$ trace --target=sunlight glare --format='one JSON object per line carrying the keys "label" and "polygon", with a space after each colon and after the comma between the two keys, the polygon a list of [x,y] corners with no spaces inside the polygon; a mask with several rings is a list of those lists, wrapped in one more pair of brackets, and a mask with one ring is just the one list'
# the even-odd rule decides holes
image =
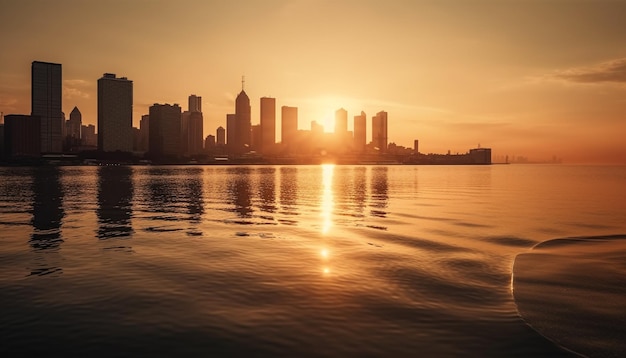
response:
{"label": "sunlight glare", "polygon": [[334,204],[333,200],[332,184],[333,178],[334,164],[322,164],[323,174],[323,191],[321,205],[322,229],[322,233],[326,235],[332,226],[332,215]]}

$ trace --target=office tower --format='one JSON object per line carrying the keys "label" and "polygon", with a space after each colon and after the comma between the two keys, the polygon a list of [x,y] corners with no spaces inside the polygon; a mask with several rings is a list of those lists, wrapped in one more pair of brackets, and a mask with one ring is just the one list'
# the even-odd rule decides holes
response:
{"label": "office tower", "polygon": [[68,120],[66,126],[67,130],[66,131],[66,136],[75,139],[80,139],[81,135],[82,115],[78,108],[75,106],[71,112]]}
{"label": "office tower", "polygon": [[149,150],[149,115],[142,115],[140,122],[140,126],[139,131],[140,129],[139,151],[146,152]]}
{"label": "office tower", "polygon": [[347,111],[345,109],[341,108],[335,112],[335,135],[341,139],[344,139],[345,133],[349,132],[348,131],[347,115]]}
{"label": "office tower", "polygon": [[201,103],[202,97],[193,94],[189,96],[188,101],[188,108],[189,112],[202,112],[202,107]]}
{"label": "office tower", "polygon": [[294,146],[298,131],[298,111],[297,107],[281,106],[281,141],[283,146],[288,148],[288,149]]}
{"label": "office tower", "polygon": [[235,139],[235,144],[234,148],[230,148],[237,154],[241,154],[248,151],[251,144],[251,109],[249,97],[248,97],[243,88],[243,80],[242,82],[242,90],[237,97],[235,107],[236,122],[235,129],[236,134]]}
{"label": "office tower", "polygon": [[260,145],[256,147],[260,152],[266,154],[273,150],[276,140],[275,132],[276,130],[276,107],[275,109],[276,102],[275,98],[265,97],[260,98]]}
{"label": "office tower", "polygon": [[214,149],[215,145],[216,145],[215,136],[211,135],[207,135],[204,146],[206,151],[210,151],[210,150]]}
{"label": "office tower", "polygon": [[106,73],[98,81],[98,117],[97,121],[98,127],[98,150],[105,152],[113,152],[115,151],[132,152],[132,123],[133,101],[133,82],[129,80],[125,77],[117,78],[115,74]]}
{"label": "office tower", "polygon": [[236,114],[227,114],[226,127],[226,143],[229,153],[234,153],[236,145],[236,125],[237,123],[236,118]]}
{"label": "office tower", "polygon": [[187,155],[196,155],[202,152],[204,136],[204,119],[202,115],[202,98],[192,94],[189,98],[189,111],[187,117],[187,123],[183,124],[186,127],[183,136],[187,139],[186,150]]}
{"label": "office tower", "polygon": [[217,141],[216,145],[219,146],[225,146],[226,142],[226,130],[222,127],[221,126],[217,128],[216,133]]}
{"label": "office tower", "polygon": [[388,139],[387,134],[388,123],[387,116],[387,112],[381,111],[374,116],[372,120],[372,142],[375,148],[378,148],[379,153],[385,153],[387,149],[387,143]]}
{"label": "office tower", "polygon": [[172,105],[168,104],[155,104],[149,108],[149,150],[150,154],[153,159],[164,159],[164,157],[171,159],[181,155],[180,147],[181,129],[181,107],[177,104]]}
{"label": "office tower", "polygon": [[132,150],[135,151],[139,151],[139,150],[141,135],[140,129],[135,127],[132,127]]}
{"label": "office tower", "polygon": [[8,158],[39,157],[41,154],[41,120],[39,116],[27,115],[6,115],[4,129],[4,144],[5,156]]}
{"label": "office tower", "polygon": [[365,150],[366,144],[366,116],[365,112],[361,111],[361,114],[357,116],[354,116],[354,148],[357,152],[361,152]]}
{"label": "office tower", "polygon": [[97,135],[95,131],[95,126],[91,124],[86,126],[84,125],[81,126],[81,130],[82,144],[83,146],[96,147],[97,145]]}
{"label": "office tower", "polygon": [[60,153],[62,150],[64,119],[62,115],[62,69],[61,64],[33,61],[31,69],[31,114],[40,117],[41,143],[41,153]]}
{"label": "office tower", "polygon": [[415,139],[414,142],[414,154],[419,154],[419,140]]}

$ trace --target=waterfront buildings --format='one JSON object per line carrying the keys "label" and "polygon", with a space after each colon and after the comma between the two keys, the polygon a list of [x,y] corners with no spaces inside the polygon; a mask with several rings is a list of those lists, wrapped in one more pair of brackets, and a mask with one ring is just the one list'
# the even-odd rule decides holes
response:
{"label": "waterfront buildings", "polygon": [[40,148],[42,153],[60,153],[62,149],[64,119],[62,115],[62,69],[61,64],[33,61],[31,68],[31,115],[40,117],[40,137],[41,143]]}
{"label": "waterfront buildings", "polygon": [[234,152],[236,145],[236,134],[237,136],[236,129],[236,114],[227,114],[226,119],[226,144],[228,152],[230,153]]}
{"label": "waterfront buildings", "polygon": [[237,97],[235,103],[235,135],[234,146],[231,147],[232,153],[237,154],[242,154],[248,152],[251,144],[251,110],[250,99],[242,87],[242,90]]}
{"label": "waterfront buildings", "polygon": [[226,145],[226,130],[221,126],[217,128],[216,133],[216,145],[222,147]]}
{"label": "waterfront buildings", "polygon": [[172,105],[168,104],[155,104],[149,108],[149,151],[150,155],[153,160],[166,160],[176,158],[181,155],[180,141],[181,135],[181,107],[177,104]]}
{"label": "waterfront buildings", "polygon": [[125,77],[117,78],[115,74],[106,73],[98,81],[98,120],[98,150],[105,152],[111,152],[118,151],[129,152],[133,151],[132,126],[133,88],[133,82],[129,80]]}
{"label": "waterfront buildings", "polygon": [[362,110],[360,115],[354,116],[354,143],[353,147],[356,152],[364,152],[366,145],[366,114]]}
{"label": "waterfront buildings", "polygon": [[182,114],[181,123],[181,150],[184,155],[191,156],[200,154],[203,149],[203,115],[201,109],[201,97],[192,94],[189,97],[188,111],[186,111]]}
{"label": "waterfront buildings", "polygon": [[372,142],[375,148],[381,153],[386,153],[387,149],[388,137],[388,123],[387,112],[381,111],[376,114],[372,119]]}
{"label": "waterfront buildings", "polygon": [[147,152],[149,149],[149,123],[150,115],[142,115],[140,122],[139,133],[139,141],[138,150],[142,152]]}
{"label": "waterfront buildings", "polygon": [[298,107],[281,106],[281,142],[283,147],[285,151],[289,153],[292,149],[295,150],[296,143],[296,139],[298,135]]}
{"label": "waterfront buildings", "polygon": [[261,153],[268,154],[272,152],[275,145],[276,139],[275,130],[276,132],[276,99],[269,97],[262,97],[260,100],[260,144],[258,148]]}

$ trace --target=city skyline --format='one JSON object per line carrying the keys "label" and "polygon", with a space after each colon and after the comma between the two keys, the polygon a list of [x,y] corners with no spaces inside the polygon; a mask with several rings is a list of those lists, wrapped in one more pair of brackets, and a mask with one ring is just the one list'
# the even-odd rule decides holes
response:
{"label": "city skyline", "polygon": [[[275,1],[232,4],[210,1],[152,2],[149,8],[138,3],[56,2],[5,2],[0,7],[1,13],[10,15],[0,22],[0,30],[11,35],[0,39],[0,44],[7,55],[0,59],[0,110],[5,114],[30,113],[29,65],[34,59],[63,64],[63,111],[67,114],[76,106],[81,110],[83,125],[97,124],[96,80],[105,72],[121,73],[134,80],[133,126],[138,127],[141,117],[153,103],[185,103],[190,92],[203,96],[204,136],[215,133],[216,127],[227,127],[226,115],[233,112],[239,76],[247,76],[246,91],[251,100],[251,124],[260,123],[259,97],[276,98],[276,109],[288,106],[298,107],[298,129],[308,129],[313,120],[323,125],[326,131],[333,131],[335,110],[347,109],[349,128],[353,128],[353,118],[363,111],[370,117],[383,109],[390,114],[388,141],[408,147],[418,138],[422,153],[462,152],[479,144],[493,148],[496,155],[523,155],[539,161],[556,156],[570,162],[603,162],[626,163],[626,145],[621,137],[626,129],[626,93],[624,77],[626,70],[626,26],[621,18],[626,9],[625,1],[528,2],[514,1],[441,2],[419,1]],[[175,30],[157,29],[150,25],[178,13],[192,17]],[[117,26],[112,29],[103,19],[115,14]],[[76,26],[60,26],[71,21]],[[277,125],[277,142],[281,127]]]}

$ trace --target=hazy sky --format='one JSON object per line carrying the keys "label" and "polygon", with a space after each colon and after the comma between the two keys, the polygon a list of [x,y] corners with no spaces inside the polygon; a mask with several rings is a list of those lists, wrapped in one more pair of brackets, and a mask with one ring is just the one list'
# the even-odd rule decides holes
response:
{"label": "hazy sky", "polygon": [[134,125],[153,103],[178,103],[186,109],[189,94],[202,96],[206,136],[225,124],[226,114],[234,112],[234,98],[241,89],[241,75],[246,75],[245,89],[252,101],[252,124],[258,124],[260,96],[276,97],[279,121],[280,105],[298,106],[300,129],[309,129],[311,120],[316,120],[332,131],[334,111],[343,106],[348,112],[350,129],[353,117],[364,110],[368,117],[368,142],[372,115],[383,109],[389,113],[389,141],[410,147],[419,138],[421,152],[463,152],[478,145],[492,147],[495,155],[524,155],[536,160],[559,156],[570,162],[626,162],[626,1],[442,0],[425,1],[415,0],[184,0],[180,1],[160,0],[0,0],[0,111],[7,113],[30,113],[30,67],[33,60],[62,63],[64,84],[63,109],[67,117],[75,105],[82,111],[84,123],[96,124],[96,81],[107,71],[134,81]]}

